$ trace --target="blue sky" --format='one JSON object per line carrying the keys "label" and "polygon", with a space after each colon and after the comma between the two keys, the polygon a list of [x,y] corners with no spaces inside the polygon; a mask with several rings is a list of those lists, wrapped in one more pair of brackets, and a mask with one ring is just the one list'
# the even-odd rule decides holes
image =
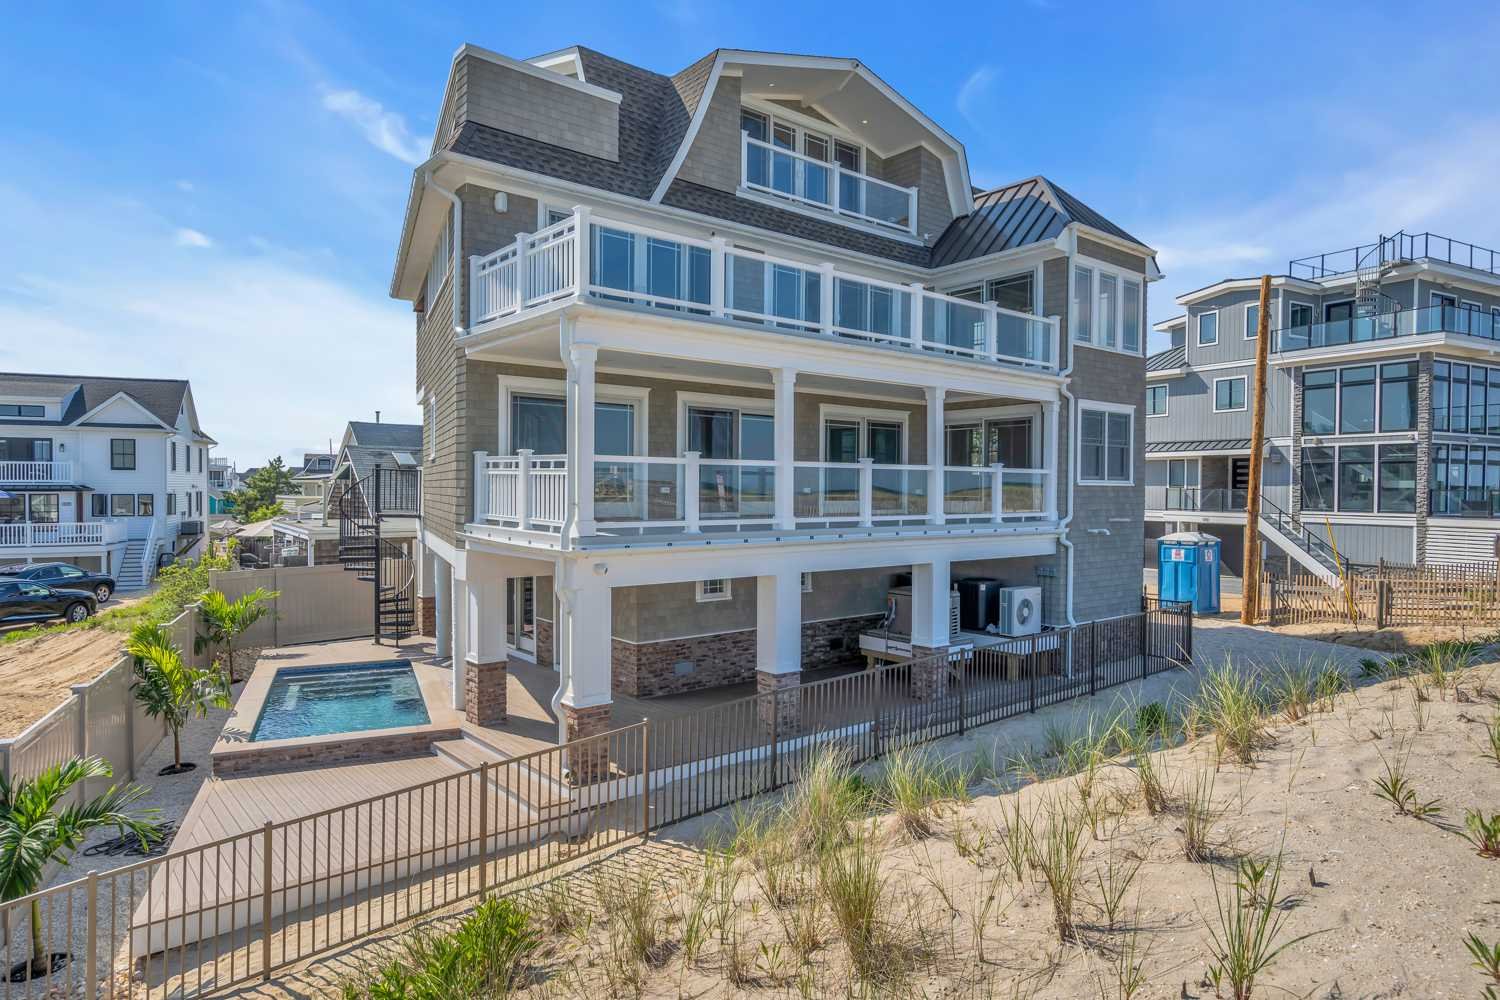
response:
{"label": "blue sky", "polygon": [[1056,0],[965,5],[860,3],[825,8],[767,2],[721,6],[705,3],[327,5],[255,1],[241,3],[55,4],[13,10],[0,44],[0,331],[0,369],[191,377],[205,426],[242,465],[323,445],[351,418],[416,419],[410,307],[385,295],[412,165],[426,153],[453,49],[466,40],[522,58],[578,42],[660,71],[673,72],[718,45],[857,56],[966,143],[975,182],[987,186],[1043,172],[1157,249],[1167,278],[1150,289],[1152,321],[1177,312],[1172,296],[1220,277],[1283,271],[1288,258],[1370,241],[1380,231],[1429,230],[1500,248],[1500,5],[1368,4],[1357,17],[1331,5],[1079,4]]}

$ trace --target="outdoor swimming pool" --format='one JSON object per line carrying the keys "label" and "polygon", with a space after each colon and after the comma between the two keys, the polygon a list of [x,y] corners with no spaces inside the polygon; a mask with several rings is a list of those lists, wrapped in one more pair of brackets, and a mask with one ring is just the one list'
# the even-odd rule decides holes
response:
{"label": "outdoor swimming pool", "polygon": [[273,679],[250,738],[253,742],[382,729],[426,725],[431,721],[409,660],[392,661],[279,670]]}

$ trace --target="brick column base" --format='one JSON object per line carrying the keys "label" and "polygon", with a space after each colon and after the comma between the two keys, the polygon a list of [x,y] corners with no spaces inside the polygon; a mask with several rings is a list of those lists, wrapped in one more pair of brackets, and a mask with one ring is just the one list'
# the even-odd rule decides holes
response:
{"label": "brick column base", "polygon": [[796,671],[777,673],[756,671],[759,718],[766,732],[771,732],[774,723],[776,733],[780,738],[800,732],[801,695],[797,690],[801,682],[801,673]]}
{"label": "brick column base", "polygon": [[488,726],[503,723],[507,717],[507,661],[484,664],[467,663],[463,665],[465,672],[465,718],[470,724]]}
{"label": "brick column base", "polygon": [[917,701],[929,701],[946,697],[949,689],[949,666],[946,655],[949,647],[929,647],[913,645],[910,678],[910,695]]}
{"label": "brick column base", "polygon": [[436,608],[434,596],[418,596],[415,601],[416,625],[418,634],[430,638],[436,636]]}
{"label": "brick column base", "polygon": [[[591,784],[607,777],[610,773],[609,740],[592,740],[583,746],[570,749],[568,763],[569,780],[575,785]],[[568,742],[587,739],[607,732],[612,728],[611,717],[612,705],[607,704],[578,708],[566,704],[562,705]]]}

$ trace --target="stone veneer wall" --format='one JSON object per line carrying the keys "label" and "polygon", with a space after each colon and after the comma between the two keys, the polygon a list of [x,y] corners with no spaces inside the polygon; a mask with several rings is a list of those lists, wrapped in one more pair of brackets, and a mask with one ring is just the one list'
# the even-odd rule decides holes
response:
{"label": "stone veneer wall", "polygon": [[423,729],[419,731],[379,735],[357,732],[338,740],[318,740],[292,745],[239,748],[212,757],[211,767],[215,777],[278,772],[347,763],[397,759],[430,755],[433,743],[459,738],[462,730],[456,729]]}
{"label": "stone veneer wall", "polygon": [[549,667],[554,666],[554,631],[552,621],[538,617],[535,621],[535,658],[538,665]]}
{"label": "stone veneer wall", "polygon": [[[616,695],[643,697],[680,693],[749,682],[756,677],[757,630],[753,628],[707,635],[645,643],[632,643],[616,638],[613,642],[612,688]],[[878,614],[804,623],[802,627],[802,663],[805,670],[833,667],[859,667],[864,661],[859,649],[859,634],[876,626],[883,618]],[[677,663],[692,662],[692,672],[678,674]]]}

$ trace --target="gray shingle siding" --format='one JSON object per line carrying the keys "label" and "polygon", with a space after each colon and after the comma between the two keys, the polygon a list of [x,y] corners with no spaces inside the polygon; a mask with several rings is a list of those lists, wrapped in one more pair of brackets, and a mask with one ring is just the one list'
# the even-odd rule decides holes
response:
{"label": "gray shingle siding", "polygon": [[719,79],[703,121],[677,175],[680,180],[731,193],[738,188],[741,175],[740,102],[740,78],[725,76]]}

